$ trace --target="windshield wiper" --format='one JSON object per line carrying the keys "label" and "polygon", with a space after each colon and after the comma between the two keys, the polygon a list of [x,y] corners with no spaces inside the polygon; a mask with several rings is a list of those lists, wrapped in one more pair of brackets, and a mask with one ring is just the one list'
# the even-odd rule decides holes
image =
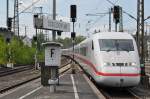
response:
{"label": "windshield wiper", "polygon": [[106,52],[108,52],[113,51],[111,49],[107,49]]}
{"label": "windshield wiper", "polygon": [[129,52],[129,51],[130,50],[126,49],[121,48],[121,50]]}

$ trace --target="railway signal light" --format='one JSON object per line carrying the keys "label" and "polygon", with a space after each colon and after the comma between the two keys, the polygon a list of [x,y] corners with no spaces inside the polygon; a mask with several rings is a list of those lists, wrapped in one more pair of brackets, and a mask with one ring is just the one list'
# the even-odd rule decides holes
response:
{"label": "railway signal light", "polygon": [[6,42],[9,43],[10,43],[10,38],[6,38]]}
{"label": "railway signal light", "polygon": [[[74,52],[74,40],[76,36],[76,33],[74,31],[74,24],[76,21],[76,5],[71,5],[70,8],[70,14],[71,20],[73,23],[73,32],[71,32],[71,37],[73,40],[72,39],[73,49],[73,54]],[[74,65],[70,66],[72,67],[72,74],[75,74],[75,70]],[[73,60],[74,58],[74,53],[73,55]]]}
{"label": "railway signal light", "polygon": [[114,6],[113,13],[113,17],[116,23],[119,23],[120,19],[120,6]]}
{"label": "railway signal light", "polygon": [[38,15],[36,14],[35,13],[34,18],[38,18]]}
{"label": "railway signal light", "polygon": [[37,36],[33,36],[33,40],[36,41],[37,41]]}
{"label": "railway signal light", "polygon": [[11,30],[12,26],[12,18],[9,17],[7,20],[8,31],[9,30]]}
{"label": "railway signal light", "polygon": [[34,28],[37,28],[37,24],[38,16],[36,13],[34,16],[33,14],[34,24]]}
{"label": "railway signal light", "polygon": [[70,8],[70,16],[72,20],[72,22],[75,22],[76,20],[76,5],[71,5]]}
{"label": "railway signal light", "polygon": [[61,36],[62,31],[57,31],[57,35],[60,36]]}

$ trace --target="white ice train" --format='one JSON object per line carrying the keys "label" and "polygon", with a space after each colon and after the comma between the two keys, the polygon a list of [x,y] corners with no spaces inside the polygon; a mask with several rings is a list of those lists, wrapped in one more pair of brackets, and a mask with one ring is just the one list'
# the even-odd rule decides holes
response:
{"label": "white ice train", "polygon": [[[97,33],[93,35],[89,38],[85,40],[79,44],[75,46],[75,51],[74,55],[76,60],[79,61],[84,70],[96,81],[96,83],[106,86],[115,87],[130,87],[138,85],[140,81],[140,66],[139,57],[135,40],[134,39],[130,34],[122,32],[104,32],[102,33]],[[67,52],[71,52],[72,48],[69,49],[64,51]]]}

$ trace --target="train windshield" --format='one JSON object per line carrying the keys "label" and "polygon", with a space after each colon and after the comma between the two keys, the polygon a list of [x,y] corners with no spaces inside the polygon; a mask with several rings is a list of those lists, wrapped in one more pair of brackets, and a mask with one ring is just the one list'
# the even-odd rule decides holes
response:
{"label": "train windshield", "polygon": [[108,51],[106,52],[113,51],[125,51],[129,52],[130,51],[134,51],[134,48],[132,39],[100,39],[99,42],[100,46],[100,50],[103,51]]}

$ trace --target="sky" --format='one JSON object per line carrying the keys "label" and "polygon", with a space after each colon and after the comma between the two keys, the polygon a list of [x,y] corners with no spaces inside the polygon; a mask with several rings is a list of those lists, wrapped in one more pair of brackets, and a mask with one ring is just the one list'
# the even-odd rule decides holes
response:
{"label": "sky", "polygon": [[[57,20],[58,20],[62,19],[63,21],[70,22],[70,9],[70,5],[75,4],[77,5],[77,21],[75,24],[75,30],[78,36],[79,35],[87,36],[91,35],[94,30],[97,29],[101,31],[107,31],[108,29],[108,24],[109,20],[108,19],[108,15],[103,16],[105,17],[97,16],[86,16],[86,14],[105,13],[106,11],[107,13],[109,8],[113,7],[112,3],[111,5],[107,0],[56,0],[57,8],[56,9],[57,16]],[[27,34],[30,38],[31,37],[34,35],[35,35],[35,30],[33,27],[33,11],[34,13],[39,11],[38,10],[37,8],[35,11],[35,7],[42,7],[43,13],[50,15],[52,15],[52,4],[53,0],[39,0],[39,2],[34,5],[29,9],[25,12],[32,12],[32,13],[24,13],[20,14],[20,34],[23,35],[25,34],[25,26],[27,26]],[[128,12],[129,13],[136,18],[137,14],[137,0],[109,0],[112,2],[122,7],[124,11]],[[125,30],[134,31],[136,30],[136,21],[125,14],[123,14],[123,22],[124,28]],[[6,27],[6,0],[0,0],[0,27]],[[27,7],[37,0],[19,0],[20,4],[19,6],[20,12]],[[144,0],[145,2],[145,18],[147,18],[147,16],[150,16],[150,10],[149,3],[150,5],[150,0]],[[10,6],[9,11],[10,15],[8,16],[12,17],[13,15],[13,6],[14,0],[9,0],[10,2]],[[64,33],[63,31],[62,36],[63,37],[70,37],[70,33]],[[114,31],[114,24],[112,19],[112,28]],[[149,24],[150,22],[149,20],[145,21]],[[49,32],[48,35],[51,36],[51,32]],[[71,24],[71,26],[72,28],[72,22]],[[71,27],[71,31],[72,31],[72,29]]]}

